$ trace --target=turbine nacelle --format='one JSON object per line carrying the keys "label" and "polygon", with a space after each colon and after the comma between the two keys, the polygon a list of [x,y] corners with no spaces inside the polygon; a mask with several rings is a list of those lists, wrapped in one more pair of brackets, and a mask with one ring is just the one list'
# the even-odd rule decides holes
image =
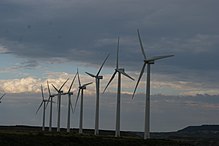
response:
{"label": "turbine nacelle", "polygon": [[94,78],[99,79],[103,79],[103,76],[97,76]]}
{"label": "turbine nacelle", "polygon": [[125,69],[123,68],[118,68],[120,69],[114,69],[118,72],[125,72]]}
{"label": "turbine nacelle", "polygon": [[80,87],[78,88],[80,89],[86,89],[86,86],[82,86]]}
{"label": "turbine nacelle", "polygon": [[67,95],[69,93],[63,93],[60,95]]}
{"label": "turbine nacelle", "polygon": [[51,102],[49,100],[43,99],[45,100],[41,100],[44,102]]}
{"label": "turbine nacelle", "polygon": [[160,56],[155,56],[149,59],[145,59],[144,62],[147,64],[154,64],[156,60],[164,59],[165,58],[172,57],[175,55],[164,55]]}
{"label": "turbine nacelle", "polygon": [[153,60],[145,60],[143,61],[147,64],[154,64],[156,62]]}
{"label": "turbine nacelle", "polygon": [[85,73],[94,78],[99,79],[103,79],[103,76],[99,76],[98,74],[96,75],[90,74],[92,73],[85,72]]}

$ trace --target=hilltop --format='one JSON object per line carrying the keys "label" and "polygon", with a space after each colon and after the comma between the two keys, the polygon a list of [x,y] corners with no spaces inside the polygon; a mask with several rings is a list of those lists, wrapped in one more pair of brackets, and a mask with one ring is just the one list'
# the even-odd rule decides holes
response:
{"label": "hilltop", "polygon": [[219,135],[219,125],[202,125],[200,126],[189,126],[181,130],[177,131],[179,133],[204,133],[208,134],[213,133],[211,134],[216,134],[218,133]]}

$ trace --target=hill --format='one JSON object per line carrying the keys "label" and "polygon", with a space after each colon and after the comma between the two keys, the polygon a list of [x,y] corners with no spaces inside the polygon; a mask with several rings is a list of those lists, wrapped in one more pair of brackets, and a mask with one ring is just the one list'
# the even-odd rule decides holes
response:
{"label": "hill", "polygon": [[179,130],[175,132],[166,132],[156,133],[152,133],[152,137],[155,138],[160,139],[164,138],[165,139],[175,140],[187,142],[195,146],[219,146],[219,125],[203,125],[199,126],[189,126],[183,129]]}
{"label": "hill", "polygon": [[143,146],[219,146],[219,125],[210,125],[194,126],[190,126],[178,131],[174,132],[167,132],[151,133],[151,140],[143,140],[142,135],[143,137],[143,132],[135,132],[121,131],[121,138],[114,138],[114,131],[108,130],[100,130],[100,136],[94,136],[93,133],[94,131],[90,129],[85,129],[83,134],[78,134],[78,129],[71,129],[71,133],[65,133],[66,129],[61,129],[61,133],[57,133],[55,127],[52,132],[42,132],[41,127],[27,126],[17,125],[19,126],[0,126],[0,145],[3,146],[13,145],[14,146],[20,146],[20,145],[24,146],[28,145],[37,146],[37,145],[44,146],[66,146],[70,145],[83,146],[87,145],[94,146],[92,145],[99,146],[103,145],[108,146],[114,145],[112,146],[136,146],[134,145]]}
{"label": "hill", "polygon": [[215,134],[216,134],[218,133],[219,135],[219,125],[202,125],[200,126],[189,126],[181,130],[177,131],[179,133],[197,133],[212,134],[210,133]]}
{"label": "hill", "polygon": [[140,137],[131,132],[121,132],[122,137],[118,138],[114,138],[114,131],[106,130],[101,130],[100,132],[101,136],[94,136],[93,133],[94,131],[89,129],[85,129],[83,134],[78,134],[78,129],[71,129],[71,133],[65,133],[66,129],[61,129],[61,133],[57,133],[55,128],[54,127],[53,132],[47,132],[49,131],[42,132],[40,127],[17,125],[19,126],[0,126],[0,145],[3,146],[8,146],[12,145],[15,146],[30,146],[28,145],[37,146],[68,146],[72,145],[79,146],[103,146],[101,145],[108,146],[144,146],[190,146],[188,143],[179,141],[164,139],[156,139],[144,140]]}

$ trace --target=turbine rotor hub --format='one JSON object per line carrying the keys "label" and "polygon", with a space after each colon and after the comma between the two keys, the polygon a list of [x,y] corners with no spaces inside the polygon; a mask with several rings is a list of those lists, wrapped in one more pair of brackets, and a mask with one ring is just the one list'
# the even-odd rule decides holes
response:
{"label": "turbine rotor hub", "polygon": [[156,62],[153,60],[144,60],[145,63],[150,64],[154,64]]}
{"label": "turbine rotor hub", "polygon": [[103,76],[98,76],[95,78],[99,79],[103,79]]}
{"label": "turbine rotor hub", "polygon": [[62,92],[64,91],[59,91],[60,94],[64,93]]}
{"label": "turbine rotor hub", "polygon": [[119,72],[125,72],[125,69],[124,68],[115,69]]}
{"label": "turbine rotor hub", "polygon": [[80,87],[78,88],[80,89],[86,89],[86,86],[82,86]]}

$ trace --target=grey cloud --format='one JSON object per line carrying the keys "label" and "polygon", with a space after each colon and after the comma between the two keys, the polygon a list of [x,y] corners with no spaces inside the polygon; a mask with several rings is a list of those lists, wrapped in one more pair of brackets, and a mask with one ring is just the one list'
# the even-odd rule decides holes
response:
{"label": "grey cloud", "polygon": [[21,63],[21,67],[25,68],[29,68],[38,67],[38,65],[39,65],[37,61],[33,60],[29,60],[25,62],[23,62]]}
{"label": "grey cloud", "polygon": [[102,1],[98,0],[92,1],[41,1],[28,1],[24,0],[16,1],[6,1],[4,0],[0,2],[1,19],[0,28],[0,45],[4,46],[11,52],[16,55],[28,58],[35,59],[51,60],[55,58],[63,58],[67,61],[74,61],[92,64],[99,63],[100,56],[104,56],[109,52],[111,56],[107,65],[114,66],[115,62],[115,51],[117,40],[117,36],[120,35],[121,39],[120,61],[121,65],[132,71],[136,71],[140,70],[143,57],[139,48],[136,29],[140,28],[145,48],[148,56],[167,54],[175,54],[175,57],[167,60],[158,62],[156,66],[152,69],[155,72],[171,74],[184,79],[191,78],[201,81],[203,74],[210,74],[214,76],[210,80],[219,81],[219,79],[216,75],[218,72],[218,40],[219,32],[217,28],[219,22],[217,19],[218,10],[217,6],[219,2],[213,0],[207,1],[190,0],[182,1],[176,1],[170,0],[164,1],[158,0],[154,1],[148,0],[126,1],[122,0],[118,1]]}
{"label": "grey cloud", "polygon": [[1,72],[3,73],[4,72],[15,72],[19,70],[27,69],[31,69],[39,67],[39,63],[37,61],[33,60],[28,60],[20,63],[18,63],[14,65],[9,67],[1,68]]}

